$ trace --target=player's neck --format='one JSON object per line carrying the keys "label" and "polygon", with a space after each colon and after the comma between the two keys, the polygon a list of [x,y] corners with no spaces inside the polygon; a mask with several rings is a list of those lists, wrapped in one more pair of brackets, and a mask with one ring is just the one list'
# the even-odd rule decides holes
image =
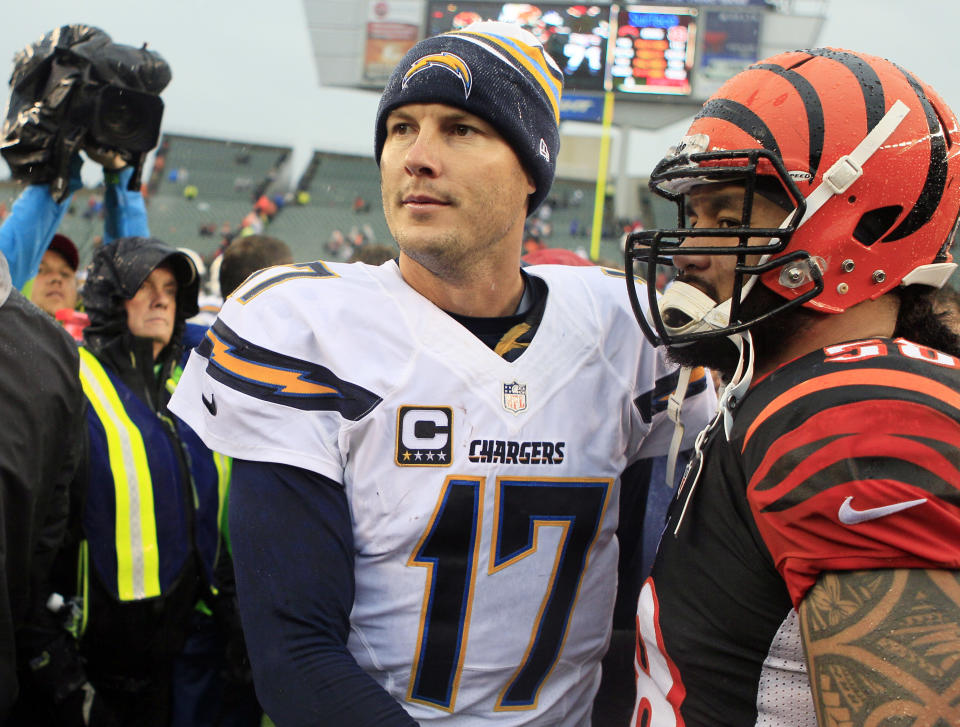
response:
{"label": "player's neck", "polygon": [[887,294],[873,301],[867,300],[839,314],[825,314],[812,319],[800,330],[794,332],[775,357],[769,360],[756,362],[755,380],[790,361],[828,346],[846,341],[893,336],[900,304],[897,295]]}
{"label": "player's neck", "polygon": [[443,310],[460,315],[474,317],[500,317],[514,314],[523,295],[524,285],[520,272],[519,257],[489,265],[479,265],[468,275],[455,279],[435,274],[419,263],[401,253],[399,262],[401,274],[406,282],[418,292]]}

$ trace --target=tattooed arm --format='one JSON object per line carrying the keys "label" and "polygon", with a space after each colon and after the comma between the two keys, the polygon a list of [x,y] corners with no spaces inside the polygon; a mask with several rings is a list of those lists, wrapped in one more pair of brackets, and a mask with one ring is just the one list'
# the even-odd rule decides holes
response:
{"label": "tattooed arm", "polygon": [[908,725],[919,726],[960,725],[960,571],[897,569],[824,573],[799,606],[802,634],[819,725]]}

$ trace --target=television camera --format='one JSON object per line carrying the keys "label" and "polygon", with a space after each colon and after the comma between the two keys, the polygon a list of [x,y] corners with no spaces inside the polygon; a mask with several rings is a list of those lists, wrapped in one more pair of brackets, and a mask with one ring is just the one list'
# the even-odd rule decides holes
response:
{"label": "television camera", "polygon": [[51,31],[16,54],[10,82],[10,95],[0,133],[0,152],[9,165],[14,178],[31,183],[50,183],[53,197],[60,202],[68,193],[70,159],[77,150],[85,148],[105,152],[118,152],[134,169],[129,188],[138,189],[145,156],[158,142],[164,102],[158,96],[171,80],[170,67],[160,55],[150,50],[114,43],[108,34],[93,26],[67,25]]}

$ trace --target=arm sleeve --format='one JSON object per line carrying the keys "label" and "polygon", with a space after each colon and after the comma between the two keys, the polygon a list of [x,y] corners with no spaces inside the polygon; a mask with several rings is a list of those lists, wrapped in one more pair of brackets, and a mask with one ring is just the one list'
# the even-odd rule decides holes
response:
{"label": "arm sleeve", "polygon": [[[628,724],[635,700],[634,656],[636,648],[636,613],[640,590],[649,573],[664,524],[667,508],[674,491],[666,483],[666,456],[637,460],[622,473],[619,504],[619,520],[617,535],[620,545],[617,594],[614,609],[611,641],[603,660],[601,682],[593,707],[592,723],[597,725]],[[676,480],[690,457],[690,451],[679,453]]]}
{"label": "arm sleeve", "polygon": [[650,572],[660,539],[665,527],[667,511],[692,451],[680,451],[675,471],[671,474],[674,486],[667,485],[667,456],[661,456],[639,460],[628,466],[621,476],[621,482],[617,536],[620,547],[618,574],[618,589],[614,615],[614,628],[633,630],[635,626],[636,606],[642,586]]}
{"label": "arm sleeve", "polygon": [[128,166],[116,172],[105,171],[105,185],[104,206],[105,210],[104,233],[104,244],[110,243],[119,238],[133,236],[146,237],[150,236],[144,199],[139,189],[131,191],[127,188],[134,169]]}
{"label": "arm sleeve", "polygon": [[10,214],[0,228],[0,250],[7,258],[14,288],[20,289],[36,275],[40,262],[70,205],[73,193],[82,186],[80,171],[82,161],[77,154],[71,160],[68,194],[59,205],[52,197],[48,184],[29,185],[13,204]]}
{"label": "arm sleeve", "polygon": [[239,605],[258,696],[267,714],[278,724],[292,726],[324,724],[333,727],[390,727],[416,725],[401,706],[360,668],[348,650],[349,618],[354,596],[353,558],[354,550],[350,513],[343,487],[326,477],[287,465],[234,460],[229,513]]}

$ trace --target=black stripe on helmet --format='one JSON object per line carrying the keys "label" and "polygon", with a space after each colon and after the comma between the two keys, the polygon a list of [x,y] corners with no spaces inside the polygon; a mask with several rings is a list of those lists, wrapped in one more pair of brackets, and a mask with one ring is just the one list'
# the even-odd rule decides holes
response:
{"label": "black stripe on helmet", "polygon": [[697,115],[695,120],[703,118],[714,118],[726,121],[736,126],[758,141],[762,147],[772,152],[778,156],[782,156],[774,136],[762,119],[747,107],[735,101],[728,99],[719,98],[708,101]]}
{"label": "black stripe on helmet", "polygon": [[822,104],[814,87],[804,76],[794,71],[775,64],[754,64],[750,69],[766,70],[774,73],[789,82],[797,92],[804,104],[807,119],[809,146],[809,170],[811,178],[816,176],[820,165],[824,141],[824,117]]}
{"label": "black stripe on helmet", "polygon": [[806,50],[806,53],[835,61],[843,65],[851,71],[859,83],[863,97],[866,113],[867,128],[868,132],[874,128],[885,115],[886,109],[883,85],[878,75],[871,65],[858,56],[847,52],[823,48]]}
{"label": "black stripe on helmet", "polygon": [[901,239],[917,231],[930,220],[942,199],[947,180],[948,164],[947,166],[946,130],[941,127],[940,120],[920,84],[914,76],[899,66],[896,66],[906,79],[916,94],[923,109],[930,135],[930,161],[924,186],[912,209],[896,228],[882,238],[881,242],[888,242]]}

